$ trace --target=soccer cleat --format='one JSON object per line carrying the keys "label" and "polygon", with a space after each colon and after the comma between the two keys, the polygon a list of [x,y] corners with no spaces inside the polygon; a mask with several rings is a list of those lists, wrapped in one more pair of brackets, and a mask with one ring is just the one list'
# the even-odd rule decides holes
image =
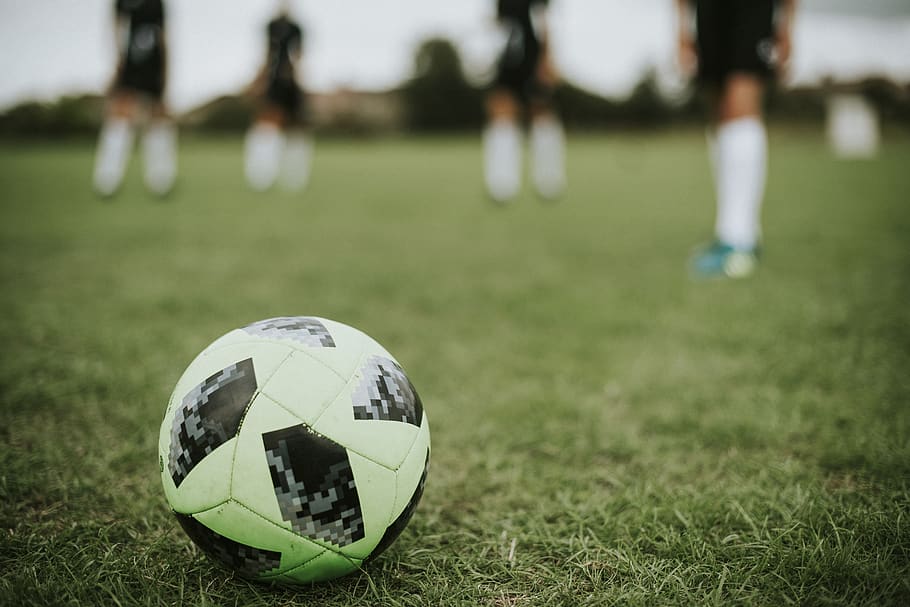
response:
{"label": "soccer cleat", "polygon": [[704,279],[719,278],[745,278],[753,274],[757,267],[759,254],[758,247],[749,249],[737,248],[720,241],[716,241],[710,245],[697,251],[690,260],[689,265],[691,274],[696,278]]}

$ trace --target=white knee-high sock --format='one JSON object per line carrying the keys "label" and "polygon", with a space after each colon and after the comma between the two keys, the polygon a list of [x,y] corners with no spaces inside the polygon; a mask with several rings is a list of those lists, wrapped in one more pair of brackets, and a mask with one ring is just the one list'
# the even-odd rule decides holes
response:
{"label": "white knee-high sock", "polygon": [[256,123],[248,132],[245,144],[245,171],[248,182],[253,189],[259,191],[265,191],[274,185],[280,171],[282,154],[284,147],[284,134],[277,126],[269,123]]}
{"label": "white knee-high sock", "polygon": [[177,175],[177,131],[175,126],[170,120],[156,120],[149,125],[143,137],[143,149],[145,165],[145,181],[148,188],[158,195],[165,195],[171,190]]}
{"label": "white knee-high sock", "polygon": [[767,168],[767,137],[764,125],[758,117],[747,117],[724,123],[717,130],[716,147],[718,204],[716,226],[716,237],[725,243],[740,248],[752,248],[758,244],[760,237],[760,212],[765,187]]}
{"label": "white knee-high sock", "polygon": [[303,190],[308,183],[310,175],[313,150],[312,139],[303,133],[294,133],[288,137],[284,152],[282,172],[282,185],[287,189],[295,192]]}
{"label": "white knee-high sock", "polygon": [[514,121],[501,119],[494,121],[488,125],[484,132],[483,138],[484,152],[484,173],[486,185],[489,193],[495,200],[504,202],[515,197],[520,190],[521,176],[521,134],[517,125]]}
{"label": "white knee-high sock", "polygon": [[535,186],[539,194],[545,198],[557,198],[562,194],[566,186],[565,165],[565,134],[561,123],[553,116],[548,115],[534,119],[531,128],[532,173]]}
{"label": "white knee-high sock", "polygon": [[113,195],[119,187],[123,179],[132,149],[134,138],[134,132],[129,120],[124,118],[107,118],[104,123],[101,130],[97,147],[93,179],[96,191],[103,196]]}

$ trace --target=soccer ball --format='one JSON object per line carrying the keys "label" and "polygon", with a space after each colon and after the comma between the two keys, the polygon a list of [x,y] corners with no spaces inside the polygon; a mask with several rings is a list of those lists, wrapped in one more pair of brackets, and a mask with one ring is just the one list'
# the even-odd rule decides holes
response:
{"label": "soccer ball", "polygon": [[247,578],[282,583],[306,583],[330,579],[352,572],[387,548],[405,528],[422,494],[429,464],[430,438],[428,422],[417,392],[395,359],[369,336],[344,324],[314,317],[286,317],[260,321],[226,334],[207,347],[187,368],[172,394],[159,436],[159,462],[166,498],[187,535],[209,556]]}

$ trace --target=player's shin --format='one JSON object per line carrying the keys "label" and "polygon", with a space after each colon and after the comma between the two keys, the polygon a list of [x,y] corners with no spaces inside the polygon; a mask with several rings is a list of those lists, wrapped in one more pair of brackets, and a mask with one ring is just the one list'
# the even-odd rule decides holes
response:
{"label": "player's shin", "polygon": [[562,195],[566,185],[565,164],[565,137],[562,125],[555,116],[549,114],[535,118],[531,128],[531,143],[533,170],[533,181],[538,192],[543,198],[554,199]]}
{"label": "player's shin", "polygon": [[519,193],[521,176],[521,136],[518,126],[514,121],[505,119],[496,119],[489,124],[485,130],[483,138],[484,148],[484,171],[486,186],[491,197],[497,201],[504,202],[513,198]]}
{"label": "player's shin", "polygon": [[294,192],[302,191],[308,184],[310,175],[313,151],[313,140],[301,131],[288,136],[284,154],[281,178],[283,187]]}
{"label": "player's shin", "polygon": [[100,133],[96,154],[94,173],[94,186],[97,192],[103,196],[111,196],[117,191],[123,179],[127,167],[133,144],[134,138],[133,128],[127,118],[112,117],[105,120]]}
{"label": "player's shin", "polygon": [[249,184],[254,190],[264,191],[273,186],[279,174],[282,155],[285,143],[283,134],[277,125],[262,122],[255,124],[248,132],[245,143],[245,172]]}
{"label": "player's shin", "polygon": [[170,192],[174,184],[177,174],[177,131],[175,126],[170,120],[156,120],[150,124],[143,138],[143,150],[145,165],[145,181],[148,188],[157,195],[163,196]]}
{"label": "player's shin", "polygon": [[718,210],[715,235],[723,242],[739,249],[754,249],[760,241],[760,213],[765,186],[767,167],[767,137],[764,125],[759,117],[745,117],[721,124],[717,132],[717,162]]}

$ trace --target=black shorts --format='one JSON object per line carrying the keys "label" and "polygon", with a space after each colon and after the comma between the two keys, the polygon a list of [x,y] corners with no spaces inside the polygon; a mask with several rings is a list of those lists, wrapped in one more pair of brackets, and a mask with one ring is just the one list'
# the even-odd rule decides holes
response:
{"label": "black shorts", "polygon": [[500,61],[493,87],[509,91],[518,101],[524,105],[535,103],[548,103],[552,95],[552,89],[542,84],[538,77],[540,54],[536,53],[527,55],[519,64],[508,64]]}
{"label": "black shorts", "polygon": [[163,95],[164,87],[164,71],[162,65],[132,66],[128,64],[119,71],[114,84],[115,91],[122,91],[141,94],[150,98],[155,101],[160,101]]}
{"label": "black shorts", "polygon": [[287,81],[278,79],[270,81],[266,90],[266,100],[271,104],[281,109],[285,114],[289,122],[294,123],[299,123],[303,121],[304,114],[303,110],[304,96],[302,91],[295,81]]}
{"label": "black shorts", "polygon": [[753,74],[762,78],[773,76],[775,70],[774,55],[775,42],[774,23],[775,0],[696,0],[698,75],[700,83],[721,86],[731,73],[738,72]]}

